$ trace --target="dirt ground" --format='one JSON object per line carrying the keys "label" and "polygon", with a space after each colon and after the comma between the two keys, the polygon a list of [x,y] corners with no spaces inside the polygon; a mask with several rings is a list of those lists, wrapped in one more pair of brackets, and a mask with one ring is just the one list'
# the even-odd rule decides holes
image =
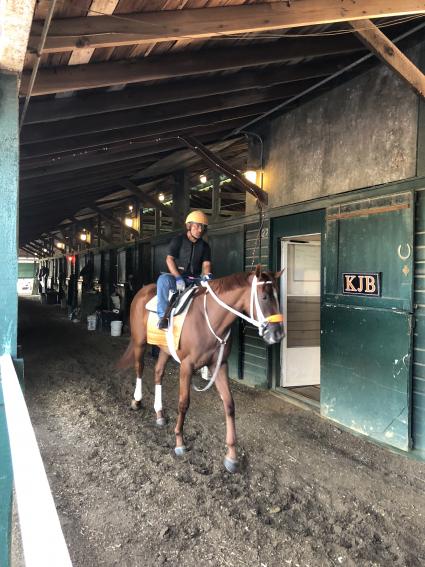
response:
{"label": "dirt ground", "polygon": [[20,336],[25,364],[27,402],[74,567],[209,566],[247,567],[304,566],[423,566],[425,562],[425,463],[409,460],[341,430],[313,413],[296,407],[268,393],[254,391],[239,384],[233,384],[242,473],[230,476],[223,467],[225,429],[222,404],[214,389],[206,393],[193,393],[185,430],[189,451],[182,459],[173,455],[177,394],[177,366],[171,363],[164,383],[164,402],[169,423],[161,430],[155,426],[153,403],[152,357],[148,354],[144,385],[144,409],[139,413],[128,409],[135,383],[132,371],[118,373],[113,366],[126,347],[128,337],[111,337],[104,333],[87,331],[82,324],[70,323],[58,306],[41,305],[32,298],[20,303]]}

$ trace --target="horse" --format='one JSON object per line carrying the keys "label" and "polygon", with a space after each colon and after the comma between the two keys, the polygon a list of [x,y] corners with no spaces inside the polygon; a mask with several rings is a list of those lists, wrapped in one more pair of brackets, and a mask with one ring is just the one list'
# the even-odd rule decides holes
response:
{"label": "horse", "polygon": [[[192,375],[198,369],[208,366],[212,375],[208,387],[214,382],[217,390],[223,402],[226,422],[226,442],[227,450],[224,460],[225,469],[232,474],[239,471],[236,447],[235,416],[235,404],[229,387],[228,366],[227,361],[231,346],[229,339],[231,325],[238,316],[257,326],[259,334],[268,345],[278,343],[284,337],[283,318],[280,311],[277,290],[277,280],[281,273],[275,274],[261,271],[261,266],[257,266],[255,271],[239,273],[202,283],[196,291],[186,316],[176,353],[180,361],[178,416],[175,428],[175,453],[178,457],[186,452],[183,435],[183,426],[190,402],[190,390]],[[136,376],[136,385],[131,406],[135,410],[140,409],[142,398],[142,377],[144,366],[144,355],[147,344],[147,322],[149,313],[145,306],[156,293],[156,284],[149,284],[139,290],[132,301],[130,312],[131,339],[126,351],[118,363],[119,368],[129,367],[133,359]],[[154,408],[157,426],[164,426],[166,422],[163,414],[162,397],[162,382],[167,361],[170,357],[168,350],[161,348],[155,368],[155,393]]]}

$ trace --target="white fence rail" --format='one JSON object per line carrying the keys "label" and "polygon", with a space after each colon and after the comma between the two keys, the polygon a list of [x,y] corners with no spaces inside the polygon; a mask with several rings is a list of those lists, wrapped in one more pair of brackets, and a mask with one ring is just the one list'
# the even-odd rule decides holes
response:
{"label": "white fence rail", "polygon": [[12,360],[10,355],[2,355],[0,359],[0,371],[11,454],[15,489],[25,562],[26,567],[72,567],[68,550],[64,538],[44,467],[30,418]]}

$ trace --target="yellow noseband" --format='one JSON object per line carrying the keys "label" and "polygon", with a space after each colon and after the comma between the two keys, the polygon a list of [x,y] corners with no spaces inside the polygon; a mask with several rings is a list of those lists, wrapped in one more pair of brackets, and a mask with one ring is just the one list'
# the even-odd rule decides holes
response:
{"label": "yellow noseband", "polygon": [[274,314],[267,317],[266,316],[266,321],[270,323],[282,323],[283,321],[283,315],[281,314]]}

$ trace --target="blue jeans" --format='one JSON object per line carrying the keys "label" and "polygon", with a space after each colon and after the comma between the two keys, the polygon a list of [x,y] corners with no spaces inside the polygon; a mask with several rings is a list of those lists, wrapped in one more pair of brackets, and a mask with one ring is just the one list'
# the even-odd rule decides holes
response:
{"label": "blue jeans", "polygon": [[[159,277],[157,281],[157,294],[158,298],[157,305],[157,313],[160,318],[164,317],[169,301],[169,290],[176,291],[176,278],[172,274],[166,273],[162,273]],[[193,283],[198,282],[200,278],[188,277],[182,276],[185,281],[186,286]]]}

